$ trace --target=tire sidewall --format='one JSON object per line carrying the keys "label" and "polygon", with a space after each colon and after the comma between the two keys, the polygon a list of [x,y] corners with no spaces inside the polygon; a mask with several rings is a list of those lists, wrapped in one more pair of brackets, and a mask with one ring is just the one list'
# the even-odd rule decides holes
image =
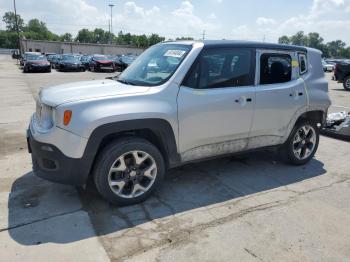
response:
{"label": "tire sidewall", "polygon": [[344,80],[344,84],[343,85],[345,90],[350,91],[350,85],[348,88],[347,85],[348,80],[350,83],[350,75],[348,78],[347,76]]}
{"label": "tire sidewall", "polygon": [[[314,156],[317,151],[319,143],[319,129],[316,124],[310,121],[302,121],[298,123],[297,123],[293,129],[283,149],[285,151],[287,159],[286,160],[291,163],[295,165],[303,165],[309,162]],[[293,140],[297,131],[303,126],[306,126],[304,125],[309,125],[313,127],[316,133],[316,144],[314,149],[310,156],[305,159],[301,160],[297,158],[294,154],[293,149]]]}
{"label": "tire sidewall", "polygon": [[[94,178],[97,189],[101,195],[113,204],[120,206],[135,204],[143,201],[148,198],[161,183],[164,177],[165,170],[165,166],[163,158],[161,154],[157,148],[153,145],[147,141],[142,139],[131,139],[126,141],[120,140],[114,142],[104,150],[101,153],[96,165],[94,169]],[[152,156],[156,163],[157,167],[157,175],[155,180],[153,184],[149,190],[143,194],[137,197],[133,198],[124,198],[117,195],[112,191],[109,185],[108,180],[108,176],[110,168],[117,158],[124,154],[134,150],[143,151],[147,153]]]}

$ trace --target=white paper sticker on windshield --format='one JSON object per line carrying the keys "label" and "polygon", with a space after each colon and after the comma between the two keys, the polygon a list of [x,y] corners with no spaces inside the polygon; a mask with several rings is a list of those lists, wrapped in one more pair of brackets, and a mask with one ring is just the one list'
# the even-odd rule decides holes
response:
{"label": "white paper sticker on windshield", "polygon": [[172,57],[181,58],[186,52],[187,51],[179,50],[169,50],[163,55],[167,57]]}

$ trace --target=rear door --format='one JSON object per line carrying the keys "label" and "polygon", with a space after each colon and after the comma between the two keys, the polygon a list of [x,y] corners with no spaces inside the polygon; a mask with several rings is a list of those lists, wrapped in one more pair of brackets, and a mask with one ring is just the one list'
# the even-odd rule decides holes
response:
{"label": "rear door", "polygon": [[249,144],[250,148],[279,144],[282,138],[287,134],[289,125],[296,113],[300,109],[307,103],[307,94],[304,89],[304,81],[300,77],[298,54],[294,52],[267,50],[257,50],[256,95],[256,108],[251,131],[251,138]]}
{"label": "rear door", "polygon": [[254,110],[255,98],[254,74],[255,60],[255,51],[251,49],[241,48],[222,48],[218,49],[213,49],[203,50],[187,76],[179,91],[178,100],[179,142],[180,152],[184,161],[203,158],[242,150],[246,148],[250,130]]}

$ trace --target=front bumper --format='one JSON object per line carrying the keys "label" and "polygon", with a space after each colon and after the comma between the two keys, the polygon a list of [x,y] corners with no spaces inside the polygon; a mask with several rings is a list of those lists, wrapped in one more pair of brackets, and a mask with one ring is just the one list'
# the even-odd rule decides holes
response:
{"label": "front bumper", "polygon": [[28,68],[31,71],[40,72],[47,71],[51,69],[51,66],[50,65],[44,66],[37,66],[29,65]]}
{"label": "front bumper", "polygon": [[63,184],[76,185],[85,185],[89,172],[91,163],[87,163],[87,159],[83,157],[81,158],[71,158],[64,155],[58,148],[53,145],[39,142],[34,139],[30,129],[28,129],[27,134],[28,150],[32,157],[33,171],[35,175],[44,179],[55,182]]}

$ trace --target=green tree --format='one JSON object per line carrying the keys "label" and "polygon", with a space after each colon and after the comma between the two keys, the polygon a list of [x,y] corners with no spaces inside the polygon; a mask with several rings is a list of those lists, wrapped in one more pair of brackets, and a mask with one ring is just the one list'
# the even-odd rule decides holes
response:
{"label": "green tree", "polygon": [[59,37],[59,39],[60,41],[71,42],[73,41],[73,38],[71,34],[70,33],[66,33],[62,35]]}
{"label": "green tree", "polygon": [[81,29],[78,33],[76,39],[75,37],[75,41],[83,43],[93,43],[94,37],[93,32],[92,32],[87,29]]}
{"label": "green tree", "polygon": [[346,44],[346,43],[340,40],[335,40],[337,41],[332,41],[328,43],[327,44],[328,49],[329,51],[329,55],[332,57],[336,58],[341,57],[341,54],[344,53],[343,49],[345,48]]}
{"label": "green tree", "polygon": [[279,38],[278,41],[279,44],[290,44],[290,42],[291,42],[289,37],[287,36],[283,36]]}
{"label": "green tree", "polygon": [[307,39],[307,46],[310,47],[318,49],[320,49],[322,48],[324,39],[317,33],[315,32],[311,32],[313,33],[309,33]]}
{"label": "green tree", "polygon": [[57,41],[60,39],[59,36],[49,31],[45,23],[37,19],[33,19],[29,20],[27,25],[24,28],[24,35],[27,39],[40,40],[46,40]]}
{"label": "green tree", "polygon": [[12,32],[8,31],[0,30],[0,48],[10,48],[10,49],[14,48],[18,48],[18,37],[16,32]]}
{"label": "green tree", "polygon": [[149,46],[151,46],[156,44],[165,40],[165,38],[160,36],[157,34],[153,34],[149,37],[148,41],[149,39]]}
{"label": "green tree", "polygon": [[305,36],[303,31],[300,31],[298,32],[294,35],[290,37],[291,44],[301,46],[307,46],[308,41],[307,36]]}
{"label": "green tree", "polygon": [[[3,21],[6,25],[6,30],[11,32],[15,32],[16,30],[16,17],[14,12],[6,12],[3,17]],[[22,18],[17,13],[17,19],[19,31],[23,31],[24,26],[24,22]]]}

